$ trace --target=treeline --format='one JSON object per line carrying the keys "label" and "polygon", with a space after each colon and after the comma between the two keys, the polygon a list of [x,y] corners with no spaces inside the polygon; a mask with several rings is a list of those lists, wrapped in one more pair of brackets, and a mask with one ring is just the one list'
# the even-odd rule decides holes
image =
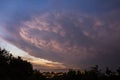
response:
{"label": "treeline", "polygon": [[114,72],[112,71],[108,68],[106,68],[106,70],[103,74],[97,65],[93,67],[89,70],[81,71],[70,70],[67,72],[61,72],[57,73],[53,72],[41,72],[37,70],[34,70],[31,63],[24,60],[20,57],[17,57],[17,58],[12,55],[7,51],[5,49],[1,49],[0,47],[0,80],[120,80],[120,67]]}

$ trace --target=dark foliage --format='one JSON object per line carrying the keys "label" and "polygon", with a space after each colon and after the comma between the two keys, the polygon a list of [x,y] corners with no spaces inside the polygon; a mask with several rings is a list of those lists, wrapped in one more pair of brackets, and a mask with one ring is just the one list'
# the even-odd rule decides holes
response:
{"label": "dark foliage", "polygon": [[10,54],[9,53],[9,52],[4,49],[0,49],[0,80],[27,80],[29,77],[30,76],[32,75],[33,71],[32,65],[28,62],[21,59],[21,57],[16,58],[14,57]]}
{"label": "dark foliage", "polygon": [[105,73],[102,73],[97,64],[96,66],[91,68],[90,70],[80,71],[81,70],[77,71],[73,70],[72,69],[67,72],[61,72],[57,73],[51,72],[52,73],[48,72],[45,72],[41,73],[41,72],[37,70],[33,70],[33,68],[30,62],[24,61],[26,60],[21,59],[21,57],[16,57],[18,58],[13,57],[9,52],[4,49],[1,49],[0,47],[0,80],[120,80],[120,67],[115,71],[117,72],[112,72],[107,66]]}

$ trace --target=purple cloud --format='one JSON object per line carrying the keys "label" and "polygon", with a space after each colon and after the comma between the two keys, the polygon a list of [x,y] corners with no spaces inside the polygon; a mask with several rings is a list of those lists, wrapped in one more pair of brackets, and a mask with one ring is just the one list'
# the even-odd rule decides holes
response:
{"label": "purple cloud", "polygon": [[112,64],[119,65],[119,62],[115,62],[119,60],[120,56],[119,51],[120,53],[120,48],[119,44],[120,36],[119,37],[120,31],[120,25],[119,21],[120,19],[117,11],[115,11],[109,14],[97,16],[90,15],[79,13],[62,12],[58,13],[57,12],[41,14],[42,15],[33,15],[30,20],[24,21],[19,24],[20,25],[14,24],[14,25],[10,27],[6,26],[6,29],[10,35],[9,37],[5,37],[5,39],[9,41],[18,47],[22,49],[32,55],[35,56],[50,60],[61,62],[69,66],[70,67],[83,67],[87,65],[101,64],[104,65],[106,64],[106,66]]}

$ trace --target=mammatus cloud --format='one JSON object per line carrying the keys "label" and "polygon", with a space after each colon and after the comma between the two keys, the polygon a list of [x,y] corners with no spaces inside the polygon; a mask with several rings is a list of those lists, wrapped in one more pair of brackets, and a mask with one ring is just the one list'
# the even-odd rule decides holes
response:
{"label": "mammatus cloud", "polygon": [[[103,64],[110,65],[115,63],[115,65],[120,64],[116,62],[120,56],[119,51],[120,53],[120,48],[119,44],[120,36],[119,37],[120,31],[119,33],[120,28],[119,17],[115,16],[116,13],[118,16],[118,12],[115,12],[111,14],[97,16],[87,15],[79,13],[72,13],[62,12],[60,13],[54,12],[52,13],[46,13],[42,15],[37,15],[31,18],[30,20],[22,22],[18,27],[14,26],[13,28],[17,28],[17,31],[18,39],[7,39],[20,48],[26,51],[32,55],[46,59],[60,62],[65,64],[69,66],[70,67],[82,67],[87,65],[98,64]],[[38,59],[38,62],[34,61],[33,62],[38,65],[39,61]],[[51,64],[47,63],[51,66],[53,65],[50,63]],[[59,63],[55,63],[56,66]],[[12,32],[15,34],[16,34],[16,33]]]}
{"label": "mammatus cloud", "polygon": [[[83,28],[76,25],[81,22],[78,20],[86,18],[89,19],[89,17],[87,18],[86,16],[80,17],[80,19],[72,15],[67,16],[67,14],[62,14],[57,13],[53,14],[46,14],[41,16],[35,17],[33,18],[29,21],[24,22],[22,26],[24,27],[20,27],[20,31],[19,33],[22,38],[27,42],[35,46],[36,47],[41,49],[45,51],[46,50],[54,52],[52,53],[47,54],[54,59],[54,56],[50,56],[49,54],[57,54],[58,56],[60,55],[65,58],[72,55],[73,59],[74,57],[79,55],[82,54],[79,58],[83,58],[83,59],[87,57],[88,55],[89,57],[93,56],[95,56],[91,53],[95,51],[91,45],[86,46],[86,42],[85,42],[81,40],[87,38],[85,32],[82,32],[80,28]],[[89,53],[90,51],[90,54],[86,54]],[[77,23],[74,22],[78,21],[77,22]],[[41,57],[46,57],[44,56],[43,56]],[[85,26],[84,24],[83,26]]]}

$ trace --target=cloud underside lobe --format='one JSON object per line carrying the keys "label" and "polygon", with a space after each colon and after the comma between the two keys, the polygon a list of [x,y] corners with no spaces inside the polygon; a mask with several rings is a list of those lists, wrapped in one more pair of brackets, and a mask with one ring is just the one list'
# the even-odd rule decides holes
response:
{"label": "cloud underside lobe", "polygon": [[[120,35],[120,22],[119,24],[120,17],[116,16],[115,16],[117,12],[113,12],[110,14],[99,16],[100,17],[84,14],[84,15],[80,13],[79,14],[73,13],[61,12],[59,13],[56,12],[52,13],[46,13],[42,15],[37,15],[33,17],[29,20],[22,22],[21,25],[12,27],[14,30],[18,30],[15,33],[8,30],[12,35],[16,35],[16,37],[10,38],[6,38],[6,39],[25,51],[32,55],[42,58],[46,59],[60,62],[73,67],[82,67],[86,65],[90,65],[99,63],[100,64],[112,65],[114,63],[116,64],[120,57],[120,46],[119,42],[120,38],[119,33]],[[49,64],[49,65],[53,66],[50,64]]]}

